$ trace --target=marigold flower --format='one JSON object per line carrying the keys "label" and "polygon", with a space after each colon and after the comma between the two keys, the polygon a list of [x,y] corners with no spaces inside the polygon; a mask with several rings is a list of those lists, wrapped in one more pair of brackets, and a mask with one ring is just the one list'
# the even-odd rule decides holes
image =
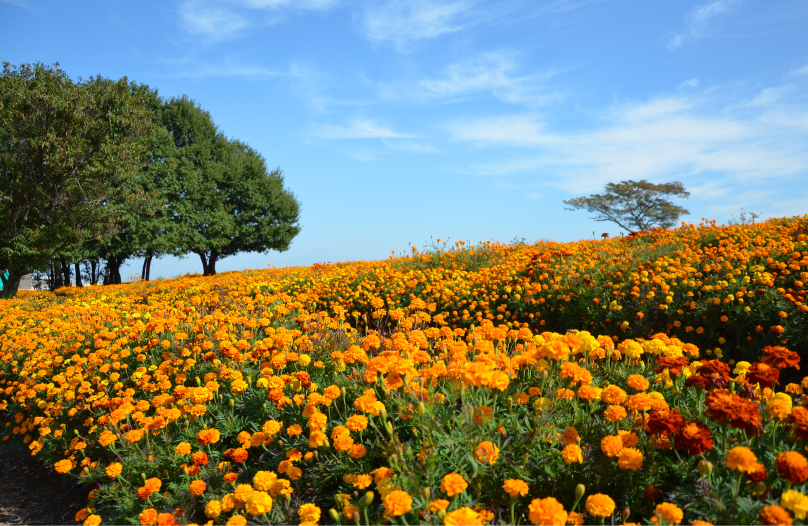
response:
{"label": "marigold flower", "polygon": [[66,473],[73,469],[74,466],[72,461],[69,459],[65,459],[58,461],[54,464],[54,468],[57,473],[62,474]]}
{"label": "marigold flower", "polygon": [[782,477],[788,481],[794,483],[801,483],[808,479],[808,461],[805,456],[795,451],[788,451],[779,454],[776,458],[776,466],[778,473]]}
{"label": "marigold flower", "polygon": [[270,495],[263,491],[254,491],[245,503],[245,509],[249,514],[254,516],[263,515],[271,510],[273,504],[273,500]]}
{"label": "marigold flower", "polygon": [[605,403],[615,405],[619,405],[624,403],[628,396],[626,392],[618,386],[614,385],[610,385],[602,390],[600,394],[601,398]]}
{"label": "marigold flower", "polygon": [[585,522],[585,518],[583,513],[578,512],[574,512],[570,511],[566,523],[567,525],[578,526],[583,526]]}
{"label": "marigold flower", "polygon": [[752,385],[758,384],[762,388],[772,388],[773,384],[778,381],[780,373],[779,369],[763,362],[756,362],[746,372],[745,376],[748,383]]}
{"label": "marigold flower", "polygon": [[353,415],[346,420],[346,426],[352,431],[357,432],[362,431],[367,428],[368,424],[368,418],[363,415]]}
{"label": "marigold flower", "polygon": [[225,524],[228,526],[247,526],[247,520],[244,516],[239,514],[235,514],[229,518]]}
{"label": "marigold flower", "polygon": [[789,350],[783,347],[777,346],[767,346],[763,349],[764,355],[760,357],[760,361],[768,364],[779,369],[794,367],[799,370],[800,357],[798,353]]}
{"label": "marigold flower", "polygon": [[712,433],[707,426],[699,422],[690,422],[676,430],[675,439],[676,448],[686,448],[691,455],[696,455],[713,448],[713,441],[709,438]]}
{"label": "marigold flower", "polygon": [[654,511],[655,518],[659,521],[665,521],[666,524],[673,525],[679,524],[682,522],[684,515],[682,509],[671,503],[664,502],[657,505]]}
{"label": "marigold flower", "polygon": [[101,524],[102,520],[101,516],[100,516],[96,514],[92,514],[87,517],[83,523],[84,526],[97,526]]}
{"label": "marigold flower", "polygon": [[309,503],[305,503],[299,507],[297,513],[301,524],[315,524],[319,521],[321,514],[320,508],[313,504]]}
{"label": "marigold flower", "polygon": [[789,526],[793,524],[793,520],[789,513],[779,505],[769,505],[762,509],[759,515],[759,519],[762,525],[776,526],[785,525]]}
{"label": "marigold flower", "polygon": [[525,496],[528,492],[529,488],[527,483],[520,479],[505,479],[503,486],[504,491],[509,494],[510,497]]}
{"label": "marigold flower", "polygon": [[627,377],[626,381],[628,386],[638,391],[644,391],[648,389],[650,385],[650,383],[646,378],[641,375],[637,374],[632,374]]}
{"label": "marigold flower", "polygon": [[642,452],[634,448],[623,448],[618,455],[618,466],[622,469],[635,471],[641,468],[644,460]]}
{"label": "marigold flower", "polygon": [[489,441],[484,441],[478,445],[475,451],[475,457],[478,462],[492,465],[496,463],[499,455],[499,449],[496,444]]}
{"label": "marigold flower", "polygon": [[623,430],[619,430],[618,435],[621,439],[624,447],[635,447],[638,443],[639,439],[638,435],[630,431]]}
{"label": "marigold flower", "polygon": [[548,497],[543,499],[533,499],[529,505],[529,515],[528,517],[532,525],[564,525],[567,520],[568,514],[561,503],[553,497]]}
{"label": "marigold flower", "polygon": [[804,520],[808,511],[808,496],[804,495],[798,491],[793,489],[791,489],[781,494],[781,506],[793,512],[795,517],[799,520]]}
{"label": "marigold flower", "polygon": [[652,412],[649,417],[647,426],[649,431],[653,434],[668,435],[676,432],[679,428],[685,424],[685,420],[677,408],[670,410],[657,410]]}
{"label": "marigold flower", "polygon": [[242,448],[237,448],[232,452],[231,458],[234,462],[238,463],[242,463],[246,461],[248,457],[248,453],[246,449]]}
{"label": "marigold flower", "polygon": [[757,462],[757,458],[753,452],[749,448],[742,446],[735,446],[727,453],[727,457],[725,463],[729,469],[737,470],[741,472],[745,472],[753,466]]}
{"label": "marigold flower", "polygon": [[607,495],[599,493],[587,497],[585,507],[587,511],[591,516],[600,518],[601,517],[610,517],[615,508],[615,502]]}
{"label": "marigold flower", "polygon": [[211,519],[215,519],[221,514],[222,510],[222,506],[220,501],[216,500],[212,500],[207,503],[204,510],[206,516]]}
{"label": "marigold flower", "polygon": [[189,489],[192,495],[198,496],[202,494],[207,488],[206,483],[202,480],[197,479],[193,481],[189,484]]}
{"label": "marigold flower", "polygon": [[191,446],[189,443],[185,442],[180,442],[175,448],[175,453],[180,456],[183,456],[188,455],[191,451]]}
{"label": "marigold flower", "polygon": [[447,499],[438,499],[437,500],[431,501],[428,506],[428,510],[434,512],[441,511],[445,511],[448,507],[450,503]]}
{"label": "marigold flower", "polygon": [[617,455],[624,447],[623,441],[621,437],[616,435],[608,435],[601,440],[601,450],[609,457],[613,457]]}
{"label": "marigold flower", "polygon": [[159,513],[157,517],[157,526],[172,526],[176,524],[173,513]]}
{"label": "marigold flower", "polygon": [[155,509],[151,508],[147,508],[139,514],[139,523],[144,526],[151,526],[156,525],[158,513]]}
{"label": "marigold flower", "polygon": [[444,519],[444,525],[471,526],[481,526],[483,523],[479,513],[468,507],[463,507],[454,511],[447,513]]}
{"label": "marigold flower", "polygon": [[121,474],[122,470],[122,463],[115,462],[108,465],[105,471],[107,475],[111,478],[116,478]]}
{"label": "marigold flower", "polygon": [[565,447],[561,452],[563,460],[569,465],[574,462],[583,463],[582,450],[577,444],[570,444]]}
{"label": "marigold flower", "polygon": [[757,462],[746,471],[745,475],[745,479],[751,482],[764,482],[767,477],[767,471],[764,464]]}
{"label": "marigold flower", "polygon": [[447,496],[452,497],[465,491],[468,486],[468,484],[462,476],[455,472],[453,472],[444,476],[441,482],[441,491],[445,493]]}
{"label": "marigold flower", "polygon": [[626,418],[627,414],[626,409],[619,405],[610,405],[604,412],[605,419],[611,422],[617,422]]}

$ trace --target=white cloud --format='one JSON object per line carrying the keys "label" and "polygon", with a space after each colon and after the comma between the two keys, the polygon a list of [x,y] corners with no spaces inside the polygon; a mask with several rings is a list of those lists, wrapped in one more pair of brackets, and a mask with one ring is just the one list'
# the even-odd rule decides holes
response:
{"label": "white cloud", "polygon": [[[503,159],[473,167],[478,174],[500,176],[508,174],[537,172],[553,178],[553,184],[576,192],[600,189],[606,182],[627,179],[667,180],[673,178],[690,178],[704,195],[716,194],[724,187],[733,187],[737,181],[763,181],[771,178],[808,175],[808,151],[803,147],[808,141],[808,110],[805,106],[789,105],[776,98],[757,106],[717,104],[715,100],[697,94],[690,97],[657,97],[641,103],[621,104],[602,113],[603,125],[572,132],[555,132],[544,119],[532,114],[490,118],[456,123],[448,129],[454,140],[504,152]],[[531,150],[529,155],[514,153],[514,149]]]}
{"label": "white cloud", "polygon": [[436,38],[442,34],[455,32],[463,29],[463,19],[471,6],[468,2],[462,1],[445,2],[434,0],[388,0],[381,4],[375,2],[364,13],[363,24],[366,37],[371,40],[380,42],[389,41],[395,43],[401,50],[415,40]]}
{"label": "white cloud", "polygon": [[347,126],[327,125],[320,125],[315,128],[313,135],[318,137],[334,139],[392,139],[413,138],[418,137],[415,135],[405,134],[394,131],[388,126],[377,124],[367,119],[350,121]]}
{"label": "white cloud", "polygon": [[[271,24],[277,22],[277,11],[282,8],[301,10],[320,10],[329,8],[335,4],[337,0],[185,0],[180,6],[179,12],[183,28],[188,32],[195,35],[203,35],[213,40],[220,40],[242,36],[245,30],[253,26]],[[268,11],[270,15],[256,15],[256,11]]]}
{"label": "white cloud", "polygon": [[683,82],[678,86],[681,88],[698,88],[700,84],[700,80],[697,78],[692,78],[694,79],[689,79]]}
{"label": "white cloud", "polygon": [[668,48],[672,50],[676,49],[690,42],[704,37],[709,25],[717,16],[734,11],[739,7],[739,0],[714,0],[712,2],[698,6],[687,15],[687,29],[683,32],[679,32],[671,36],[668,42]]}

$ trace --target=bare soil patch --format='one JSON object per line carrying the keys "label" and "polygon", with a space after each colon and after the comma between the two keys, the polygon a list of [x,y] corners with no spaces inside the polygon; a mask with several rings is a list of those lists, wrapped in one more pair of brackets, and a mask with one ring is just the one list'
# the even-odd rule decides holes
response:
{"label": "bare soil patch", "polygon": [[27,447],[16,443],[0,442],[0,524],[76,524],[74,518],[76,512],[87,505],[87,498],[90,488],[81,486],[71,477],[58,474],[31,455]]}

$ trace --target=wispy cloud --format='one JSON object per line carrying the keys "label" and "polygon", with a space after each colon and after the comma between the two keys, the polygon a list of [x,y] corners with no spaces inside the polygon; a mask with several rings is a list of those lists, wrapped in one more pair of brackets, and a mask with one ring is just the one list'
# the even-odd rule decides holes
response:
{"label": "wispy cloud", "polygon": [[688,43],[701,38],[705,36],[710,25],[717,16],[735,11],[740,5],[740,0],[714,0],[714,1],[698,6],[687,15],[687,29],[682,32],[678,32],[672,35],[668,41],[668,48],[672,50],[679,48]]}
{"label": "wispy cloud", "polygon": [[317,137],[335,139],[404,139],[415,138],[418,136],[396,132],[389,126],[372,122],[368,119],[349,121],[346,126],[332,125],[320,125],[315,127],[312,135]]}
{"label": "wispy cloud", "polygon": [[[777,99],[761,100],[761,105],[720,104],[703,93],[689,96],[660,97],[636,103],[618,105],[601,114],[603,125],[574,132],[555,132],[543,118],[529,114],[457,122],[449,128],[450,136],[455,140],[502,152],[502,159],[473,167],[477,173],[497,176],[519,173],[540,173],[554,178],[558,185],[571,191],[596,190],[606,182],[625,179],[709,178],[730,184],[734,181],[761,181],[773,178],[808,174],[808,153],[802,145],[808,143],[808,108],[804,104],[789,105]],[[704,194],[717,192],[714,185],[703,185]],[[521,155],[515,149],[531,149],[531,155]]]}
{"label": "wispy cloud", "polygon": [[254,26],[271,24],[277,22],[280,10],[318,10],[327,9],[336,4],[336,0],[184,0],[179,9],[181,25],[187,32],[196,35],[201,35],[213,40],[223,40],[242,36],[247,29]]}
{"label": "wispy cloud", "polygon": [[410,0],[388,0],[382,3],[374,2],[364,12],[362,20],[364,32],[368,39],[379,42],[391,42],[403,49],[416,40],[433,39],[443,34],[456,32],[464,27],[465,19],[471,7],[471,3],[466,1]]}

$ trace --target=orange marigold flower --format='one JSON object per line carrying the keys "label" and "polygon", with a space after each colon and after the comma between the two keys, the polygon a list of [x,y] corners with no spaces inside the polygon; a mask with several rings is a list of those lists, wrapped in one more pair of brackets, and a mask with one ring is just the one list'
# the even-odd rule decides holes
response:
{"label": "orange marigold flower", "polygon": [[74,467],[73,462],[69,459],[64,459],[59,461],[54,464],[54,468],[57,473],[63,474],[69,472]]}
{"label": "orange marigold flower", "polygon": [[529,520],[534,525],[565,525],[568,515],[561,503],[551,496],[543,499],[534,499],[529,506]]}
{"label": "orange marigold flower", "polygon": [[148,508],[139,513],[139,523],[144,526],[154,526],[157,521],[158,512],[152,508]]}
{"label": "orange marigold flower", "polygon": [[496,463],[499,455],[499,449],[496,444],[495,444],[490,441],[484,441],[478,445],[475,451],[475,457],[479,463],[492,465]]}
{"label": "orange marigold flower", "polygon": [[196,451],[192,456],[192,461],[194,465],[199,466],[204,466],[208,464],[209,460],[207,454],[203,451]]}
{"label": "orange marigold flower", "polygon": [[197,435],[197,442],[201,445],[205,445],[215,443],[219,441],[220,437],[220,433],[217,429],[213,428],[200,431]]}
{"label": "orange marigold flower", "polygon": [[527,483],[520,479],[505,479],[503,486],[504,491],[509,494],[510,497],[525,496],[528,492],[529,488]]}
{"label": "orange marigold flower", "polygon": [[400,490],[395,490],[387,494],[383,501],[386,515],[396,517],[408,513],[412,508],[413,499],[406,491]]}
{"label": "orange marigold flower", "polygon": [[622,469],[635,471],[642,467],[644,458],[642,452],[634,448],[623,448],[618,455],[618,466]]}
{"label": "orange marigold flower", "polygon": [[601,400],[608,404],[619,405],[624,403],[628,396],[626,392],[618,386],[614,385],[610,385],[601,391],[600,396]]}
{"label": "orange marigold flower", "polygon": [[159,513],[157,517],[157,526],[172,526],[176,524],[173,513]]}
{"label": "orange marigold flower", "polygon": [[627,377],[627,385],[632,388],[638,391],[645,391],[650,385],[649,381],[641,375],[637,374],[632,374]]}
{"label": "orange marigold flower", "polygon": [[563,459],[568,465],[574,462],[583,463],[582,453],[582,449],[576,444],[569,444],[563,449],[561,453]]}
{"label": "orange marigold flower", "polygon": [[121,474],[122,470],[122,463],[115,462],[106,467],[106,473],[110,478],[116,478]]}
{"label": "orange marigold flower", "polygon": [[[230,517],[225,524],[228,526],[247,526],[247,520],[244,516],[239,514],[235,514]],[[301,524],[305,524],[302,521]]]}
{"label": "orange marigold flower", "polygon": [[559,435],[559,439],[564,446],[568,445],[578,443],[580,437],[575,427],[569,426]]}
{"label": "orange marigold flower", "polygon": [[776,458],[776,467],[779,475],[788,481],[794,483],[801,483],[808,479],[808,461],[805,456],[795,451],[788,451],[779,454]]}
{"label": "orange marigold flower", "polygon": [[604,415],[607,420],[611,422],[617,422],[626,418],[627,416],[627,411],[622,406],[618,405],[611,405],[604,411]]}
{"label": "orange marigold flower", "polygon": [[583,526],[585,522],[585,518],[583,513],[577,512],[573,512],[569,512],[566,524],[574,526]]}
{"label": "orange marigold flower", "polygon": [[754,453],[749,448],[742,446],[735,446],[727,453],[727,457],[725,463],[729,469],[737,470],[741,472],[745,472],[751,468],[758,461]]}
{"label": "orange marigold flower", "polygon": [[175,448],[175,453],[180,456],[183,456],[188,455],[191,451],[191,446],[189,443],[185,442],[180,442]]}
{"label": "orange marigold flower", "polygon": [[428,510],[433,512],[444,511],[447,509],[450,503],[447,499],[438,499],[437,500],[431,501],[428,506]]}
{"label": "orange marigold flower", "polygon": [[611,435],[604,437],[601,441],[601,450],[609,457],[613,457],[617,455],[624,447],[623,441],[621,437],[616,435]]}
{"label": "orange marigold flower", "polygon": [[463,493],[469,485],[462,476],[454,471],[444,476],[441,482],[441,491],[450,497]]}
{"label": "orange marigold flower", "polygon": [[787,525],[789,526],[793,524],[793,520],[790,514],[783,508],[777,505],[769,505],[762,509],[759,515],[759,519],[762,524],[774,526],[783,525]]}
{"label": "orange marigold flower", "polygon": [[802,439],[808,439],[808,409],[798,406],[792,409],[790,414],[785,419],[786,422],[792,424],[797,436]]}
{"label": "orange marigold flower", "polygon": [[779,380],[780,370],[766,363],[760,362],[756,362],[746,371],[745,376],[748,383],[752,385],[759,384],[761,388],[772,388],[773,384]]}
{"label": "orange marigold flower", "polygon": [[454,511],[447,513],[444,519],[444,525],[453,525],[462,526],[466,525],[471,526],[481,526],[483,523],[479,513],[468,507],[463,507]]}
{"label": "orange marigold flower", "polygon": [[92,514],[87,517],[83,523],[84,526],[97,526],[101,524],[102,520],[101,516],[100,516],[96,514]]}
{"label": "orange marigold flower", "polygon": [[599,493],[587,497],[585,508],[590,515],[598,518],[611,516],[615,508],[615,502],[607,495]]}
{"label": "orange marigold flower", "polygon": [[767,477],[767,471],[764,464],[757,462],[746,471],[745,475],[745,479],[751,482],[764,482]]}
{"label": "orange marigold flower", "polygon": [[152,493],[159,491],[162,486],[162,482],[160,478],[155,477],[147,479],[144,483],[144,486]]}
{"label": "orange marigold flower", "polygon": [[634,433],[630,431],[623,430],[619,430],[618,435],[621,439],[624,447],[635,447],[639,441],[639,437]]}
{"label": "orange marigold flower", "polygon": [[189,485],[189,490],[193,495],[198,496],[202,494],[207,488],[206,483],[202,480],[197,480],[192,481]]}
{"label": "orange marigold flower", "polygon": [[760,359],[761,361],[779,369],[794,367],[799,370],[800,357],[797,353],[780,346],[766,346],[763,350],[764,354]]}
{"label": "orange marigold flower", "polygon": [[237,463],[242,463],[246,461],[248,457],[248,453],[246,449],[242,448],[236,448],[232,453],[230,458]]}
{"label": "orange marigold flower", "polygon": [[683,511],[675,505],[671,503],[664,502],[657,505],[654,511],[654,517],[659,521],[663,521],[667,524],[672,525],[680,524],[684,516]]}

